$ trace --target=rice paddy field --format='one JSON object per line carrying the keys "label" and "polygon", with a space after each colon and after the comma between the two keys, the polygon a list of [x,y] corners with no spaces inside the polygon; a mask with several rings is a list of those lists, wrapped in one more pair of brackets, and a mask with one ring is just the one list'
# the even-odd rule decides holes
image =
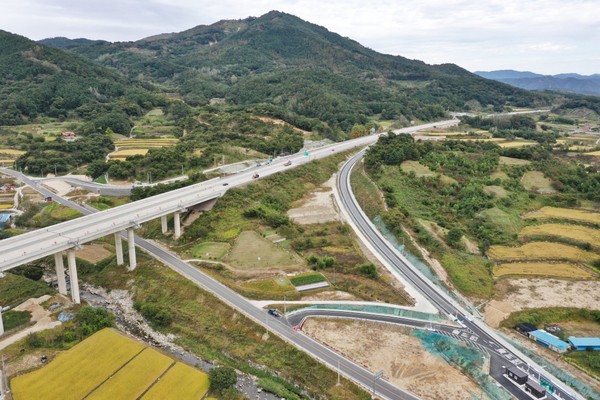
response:
{"label": "rice paddy field", "polygon": [[208,376],[202,372],[186,365],[182,364],[111,329],[104,329],[67,351],[60,354],[46,366],[32,372],[15,377],[10,381],[14,400],[55,399],[99,399],[106,400],[120,398],[131,398],[158,399],[170,398],[185,399],[198,399],[205,395],[209,386]]}
{"label": "rice paddy field", "polygon": [[177,144],[178,139],[174,138],[157,138],[155,139],[127,139],[119,140],[115,142],[115,146],[119,148],[119,149],[136,148],[146,149],[151,148],[158,148],[170,146]]}
{"label": "rice paddy field", "polygon": [[537,142],[529,141],[506,141],[508,142],[504,142],[498,143],[499,146],[503,148],[516,148],[530,146],[534,146],[538,144]]}
{"label": "rice paddy field", "polygon": [[591,152],[585,153],[585,155],[592,156],[596,156],[600,157],[600,151],[595,151]]}
{"label": "rice paddy field", "polygon": [[574,246],[570,246],[562,243],[546,242],[530,242],[518,247],[500,246],[491,246],[488,253],[491,258],[498,261],[521,260],[569,260],[579,262],[589,262],[600,259],[600,256],[592,252],[582,250]]}
{"label": "rice paddy field", "polygon": [[109,154],[109,158],[115,160],[124,160],[128,157],[138,155],[143,155],[143,156],[147,154],[149,150],[147,149],[126,149],[124,150],[118,150]]}
{"label": "rice paddy field", "polygon": [[25,154],[25,151],[18,150],[12,149],[4,149],[0,148],[0,164],[7,165],[11,165],[15,162],[17,158],[23,154]]}
{"label": "rice paddy field", "polygon": [[594,276],[590,271],[573,263],[564,263],[558,262],[554,263],[548,262],[516,262],[514,263],[501,263],[493,267],[493,273],[495,277],[508,276],[539,276],[563,278],[584,279]]}
{"label": "rice paddy field", "polygon": [[551,223],[549,224],[534,225],[524,227],[519,234],[520,237],[551,236],[561,237],[584,243],[589,243],[590,245],[600,247],[600,230],[580,225],[568,224],[557,224]]}
{"label": "rice paddy field", "polygon": [[571,209],[555,207],[544,207],[539,210],[529,213],[524,216],[525,219],[554,219],[575,221],[600,225],[600,213],[578,209]]}

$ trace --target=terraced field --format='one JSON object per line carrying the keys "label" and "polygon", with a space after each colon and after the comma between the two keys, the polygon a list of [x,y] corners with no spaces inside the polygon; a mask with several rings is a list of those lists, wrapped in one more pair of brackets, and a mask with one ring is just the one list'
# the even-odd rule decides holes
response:
{"label": "terraced field", "polygon": [[107,156],[111,159],[116,160],[124,160],[128,157],[137,155],[141,155],[143,156],[147,154],[149,150],[150,149],[144,149],[138,148],[140,149],[129,149],[114,151]]}
{"label": "terraced field", "polygon": [[580,225],[570,224],[558,224],[550,223],[548,224],[534,225],[524,227],[519,234],[520,237],[551,236],[570,239],[584,243],[589,243],[590,245],[600,247],[600,230]]}
{"label": "terraced field", "polygon": [[522,176],[521,182],[526,189],[532,191],[536,191],[543,194],[551,193],[555,193],[556,191],[553,187],[550,179],[546,178],[542,172],[538,171],[528,171]]}
{"label": "terraced field", "polygon": [[579,266],[573,263],[563,263],[559,262],[555,263],[547,262],[516,262],[514,263],[503,263],[496,265],[493,269],[493,274],[498,277],[505,276],[539,276],[565,278],[584,279],[592,277],[593,275],[590,271]]}
{"label": "terraced field", "polygon": [[115,146],[120,149],[129,148],[158,148],[175,145],[179,140],[175,138],[157,138],[155,139],[126,139],[120,140],[115,142]]}
{"label": "terraced field", "polygon": [[488,253],[491,259],[498,261],[525,260],[570,260],[578,262],[589,262],[600,259],[600,255],[571,246],[559,243],[549,242],[531,242],[518,247],[498,246],[491,246]]}
{"label": "terraced field", "polygon": [[553,207],[544,207],[539,210],[529,213],[524,216],[525,219],[550,219],[567,220],[595,224],[600,226],[600,213],[597,213],[585,210],[577,209],[572,209]]}
{"label": "terraced field", "polygon": [[162,399],[166,398],[187,399],[200,399],[207,393],[209,386],[208,376],[200,371],[178,362],[111,329],[105,329],[90,337],[71,349],[60,354],[46,366],[24,375],[17,376],[10,381],[14,400],[57,399],[98,399],[107,400],[120,398],[125,399],[136,399],[143,395],[145,399]]}

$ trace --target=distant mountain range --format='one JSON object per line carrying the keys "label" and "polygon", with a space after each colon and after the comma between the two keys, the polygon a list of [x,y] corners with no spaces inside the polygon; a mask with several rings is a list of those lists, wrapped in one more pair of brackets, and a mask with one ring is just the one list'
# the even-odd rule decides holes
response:
{"label": "distant mountain range", "polygon": [[574,73],[566,73],[554,75],[543,75],[527,71],[503,70],[495,71],[477,71],[474,73],[484,78],[502,82],[520,88],[528,90],[547,90],[596,96],[600,96],[600,74],[595,74],[587,76]]}

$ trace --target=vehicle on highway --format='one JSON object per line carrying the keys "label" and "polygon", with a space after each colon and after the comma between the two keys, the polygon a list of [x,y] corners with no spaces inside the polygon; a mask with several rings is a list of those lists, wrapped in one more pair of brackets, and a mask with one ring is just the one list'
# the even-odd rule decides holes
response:
{"label": "vehicle on highway", "polygon": [[256,179],[259,178],[259,174],[257,173],[255,173],[252,177],[252,179]]}
{"label": "vehicle on highway", "polygon": [[290,166],[292,164],[291,160],[288,160],[285,164],[284,162],[284,166]]}
{"label": "vehicle on highway", "polygon": [[226,182],[221,185],[225,186],[228,186],[230,184]]}
{"label": "vehicle on highway", "polygon": [[279,317],[280,315],[280,314],[277,309],[273,308],[272,308],[268,310],[268,314],[273,315],[271,316]]}

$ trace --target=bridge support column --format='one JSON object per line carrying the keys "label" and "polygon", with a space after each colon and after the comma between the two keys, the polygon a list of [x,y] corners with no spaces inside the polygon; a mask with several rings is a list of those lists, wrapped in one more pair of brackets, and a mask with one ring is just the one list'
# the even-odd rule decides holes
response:
{"label": "bridge support column", "polygon": [[122,239],[119,231],[114,233],[114,238],[116,251],[117,265],[121,266],[122,265],[124,264],[124,259],[122,243]]}
{"label": "bridge support column", "polygon": [[58,292],[63,295],[67,295],[67,290],[65,274],[63,257],[61,252],[54,254],[55,262],[55,267],[57,278],[58,288]]}
{"label": "bridge support column", "polygon": [[69,270],[70,281],[70,285],[72,301],[76,304],[80,304],[80,297],[76,265],[75,250],[68,250],[67,255],[68,264]]}
{"label": "bridge support column", "polygon": [[180,212],[175,212],[174,215],[174,239],[178,239],[181,235]]}
{"label": "bridge support column", "polygon": [[167,219],[167,215],[163,215],[162,217],[161,215],[161,223],[162,233],[165,234],[167,233],[168,229]]}
{"label": "bridge support column", "polygon": [[128,238],[129,260],[129,268],[127,268],[131,271],[135,269],[136,267],[136,260],[135,245],[134,228],[130,228],[127,230]]}

